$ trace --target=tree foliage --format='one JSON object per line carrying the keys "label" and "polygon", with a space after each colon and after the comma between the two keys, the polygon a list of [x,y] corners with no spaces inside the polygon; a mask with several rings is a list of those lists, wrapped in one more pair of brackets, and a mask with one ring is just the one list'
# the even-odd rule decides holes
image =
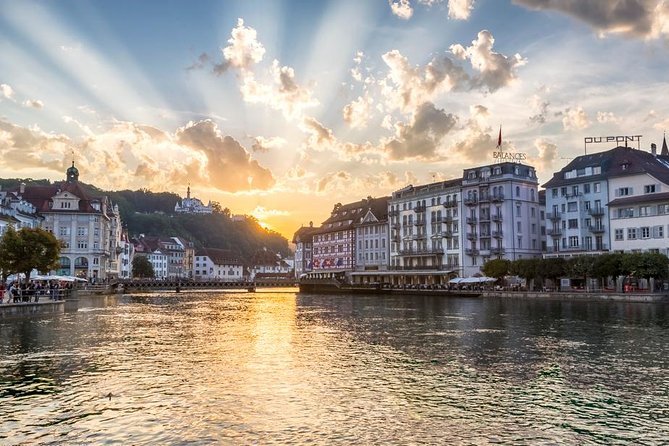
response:
{"label": "tree foliage", "polygon": [[511,264],[511,261],[504,259],[492,259],[487,262],[482,266],[481,270],[485,276],[500,279],[504,278],[509,272]]}
{"label": "tree foliage", "polygon": [[24,273],[26,282],[30,281],[30,273],[34,269],[44,273],[59,267],[60,243],[52,233],[39,228],[24,228],[16,231],[10,226],[0,240],[0,254],[2,258],[0,265],[4,276],[17,273]]}
{"label": "tree foliage", "polygon": [[153,266],[150,262],[146,256],[138,255],[133,258],[132,265],[132,276],[135,278],[154,278],[155,274]]}

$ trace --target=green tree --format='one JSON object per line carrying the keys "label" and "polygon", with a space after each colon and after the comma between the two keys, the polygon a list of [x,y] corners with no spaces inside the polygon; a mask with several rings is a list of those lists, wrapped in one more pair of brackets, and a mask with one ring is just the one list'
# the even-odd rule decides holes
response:
{"label": "green tree", "polygon": [[592,270],[592,276],[599,278],[604,286],[607,277],[611,277],[615,278],[623,274],[622,265],[623,254],[615,253],[611,253],[607,254],[603,254],[595,258]]}
{"label": "green tree", "polygon": [[665,255],[657,253],[641,253],[638,258],[636,276],[648,279],[652,278],[663,279],[669,277],[669,260]]}
{"label": "green tree", "polygon": [[567,263],[567,272],[571,277],[578,278],[582,278],[587,284],[587,277],[592,276],[595,262],[595,258],[593,256],[581,255],[583,256],[572,257]]}
{"label": "green tree", "polygon": [[551,280],[555,286],[559,278],[564,276],[566,272],[566,261],[562,258],[549,258],[547,259],[542,259],[540,263],[540,269],[544,277]]}
{"label": "green tree", "polygon": [[59,267],[60,243],[52,233],[39,228],[23,228],[17,231],[10,227],[0,240],[0,252],[3,258],[2,263],[3,274],[24,273],[26,284],[30,279],[30,273],[34,269],[44,273]]}
{"label": "green tree", "polygon": [[152,265],[146,256],[138,255],[133,258],[132,265],[132,276],[135,278],[155,278],[155,273]]}
{"label": "green tree", "polygon": [[482,266],[481,271],[488,277],[499,279],[497,280],[504,278],[507,274],[508,276],[511,263],[508,259],[492,259],[487,262]]}

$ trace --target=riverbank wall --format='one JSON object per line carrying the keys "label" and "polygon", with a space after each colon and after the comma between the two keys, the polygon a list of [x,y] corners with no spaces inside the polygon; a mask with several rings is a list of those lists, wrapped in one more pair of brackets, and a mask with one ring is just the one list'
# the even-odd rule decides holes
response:
{"label": "riverbank wall", "polygon": [[6,303],[0,304],[0,319],[22,317],[30,317],[43,315],[63,313],[65,310],[65,300],[45,300],[40,302],[32,302]]}

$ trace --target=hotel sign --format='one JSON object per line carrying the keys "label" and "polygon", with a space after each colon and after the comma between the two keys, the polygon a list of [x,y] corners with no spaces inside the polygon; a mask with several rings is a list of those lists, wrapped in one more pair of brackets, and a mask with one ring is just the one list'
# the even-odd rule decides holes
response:
{"label": "hotel sign", "polygon": [[519,162],[527,159],[527,153],[514,152],[494,151],[493,154],[494,159],[501,161]]}

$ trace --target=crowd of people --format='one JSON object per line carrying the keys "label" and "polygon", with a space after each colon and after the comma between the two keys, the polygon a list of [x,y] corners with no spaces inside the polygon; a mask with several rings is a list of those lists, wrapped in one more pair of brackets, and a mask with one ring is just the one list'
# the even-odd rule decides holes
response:
{"label": "crowd of people", "polygon": [[72,282],[65,283],[61,283],[57,281],[32,281],[28,283],[23,282],[13,281],[6,287],[4,283],[0,283],[0,304],[4,303],[39,302],[40,298],[54,300],[58,300],[63,290],[71,290],[73,286]]}

